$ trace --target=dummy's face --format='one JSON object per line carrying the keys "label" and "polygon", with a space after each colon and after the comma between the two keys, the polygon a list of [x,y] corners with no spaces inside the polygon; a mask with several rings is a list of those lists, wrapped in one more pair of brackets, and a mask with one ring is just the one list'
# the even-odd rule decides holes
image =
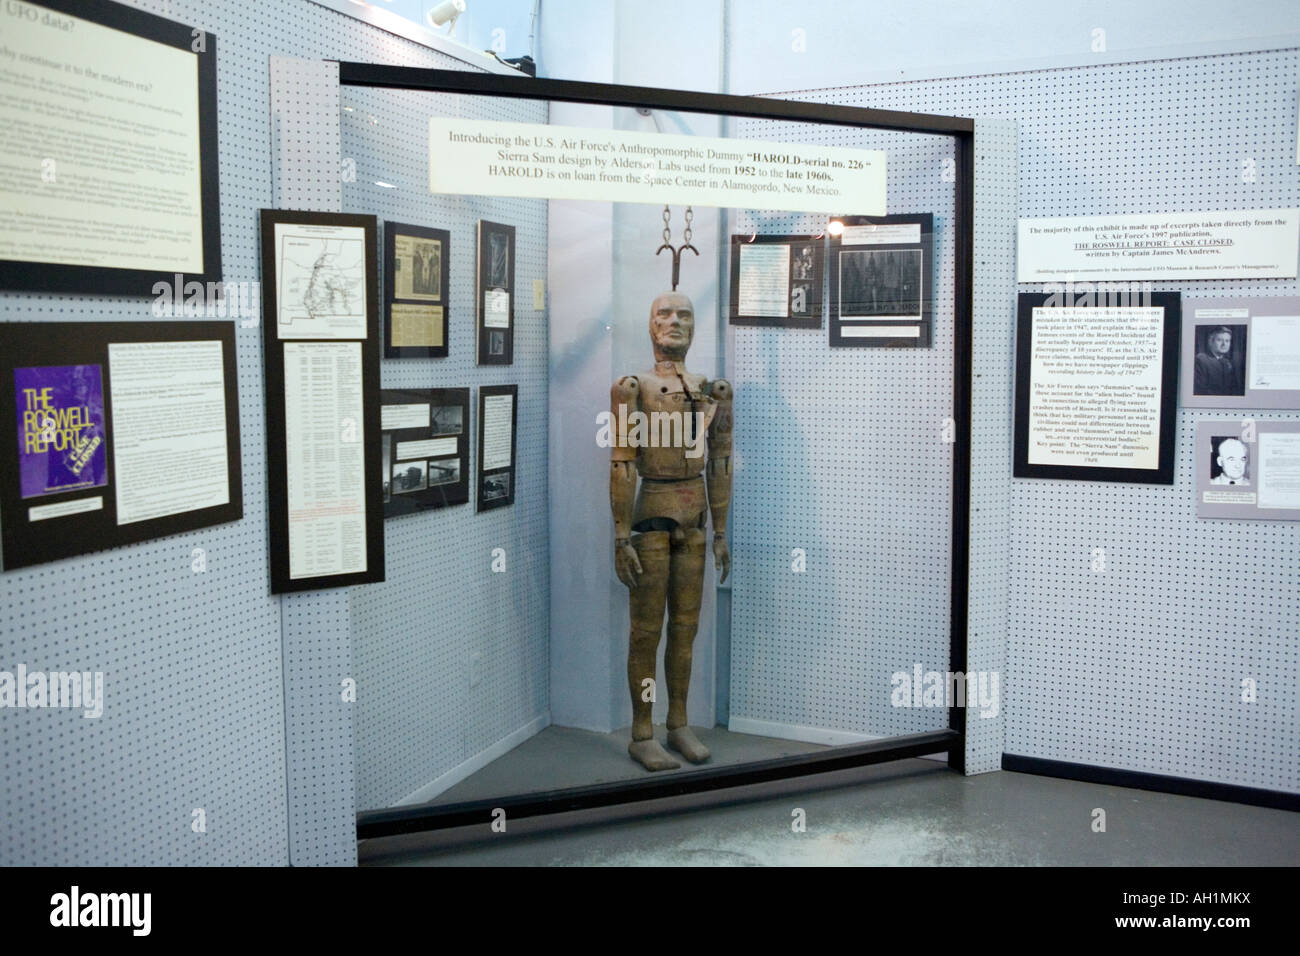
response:
{"label": "dummy's face", "polygon": [[650,329],[652,341],[656,347],[666,354],[684,356],[691,344],[693,338],[694,316],[692,303],[685,295],[678,293],[665,293],[656,298],[652,306],[650,320]]}
{"label": "dummy's face", "polygon": [[1219,449],[1218,463],[1223,472],[1228,478],[1236,480],[1244,476],[1247,463],[1247,453],[1245,445],[1241,442],[1236,440],[1228,440],[1221,443]]}

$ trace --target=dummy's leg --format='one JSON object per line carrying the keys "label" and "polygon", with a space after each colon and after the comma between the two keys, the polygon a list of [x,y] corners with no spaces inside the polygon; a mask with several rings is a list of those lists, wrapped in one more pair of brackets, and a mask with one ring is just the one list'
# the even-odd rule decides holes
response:
{"label": "dummy's leg", "polygon": [[706,532],[694,527],[673,537],[667,601],[669,618],[668,639],[665,657],[669,697],[668,730],[668,746],[695,764],[709,759],[710,753],[687,726],[687,700],[692,664],[693,643],[697,630],[702,598]]}
{"label": "dummy's leg", "polygon": [[631,624],[628,661],[628,680],[633,710],[632,739],[628,747],[631,757],[650,771],[678,768],[680,764],[653,738],[652,715],[653,702],[644,681],[655,679],[657,650],[662,632],[666,595],[669,578],[670,545],[668,531],[654,531],[632,536],[632,545],[636,549],[642,570],[637,587],[629,590],[629,601]]}

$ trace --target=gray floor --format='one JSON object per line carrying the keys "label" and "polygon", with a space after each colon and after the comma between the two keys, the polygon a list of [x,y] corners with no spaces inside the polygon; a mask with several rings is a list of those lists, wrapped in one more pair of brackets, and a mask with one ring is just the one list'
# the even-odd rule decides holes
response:
{"label": "gray floor", "polygon": [[[906,760],[822,777],[814,790],[804,781],[782,782],[778,796],[699,809],[698,798],[678,798],[656,806],[676,811],[652,818],[629,811],[570,814],[547,820],[508,820],[506,834],[492,834],[486,826],[454,832],[362,842],[361,865],[1087,865],[1300,865],[1300,813],[1006,772],[963,777],[930,760]],[[614,758],[628,759],[613,739],[595,755],[581,731],[558,731],[547,740],[535,738],[445,794],[442,799],[465,799],[507,792],[504,785],[530,777],[540,790],[551,783],[590,783],[592,765],[608,766],[608,772],[626,775]],[[791,746],[789,742],[729,735],[725,743],[756,759]],[[804,811],[807,831],[796,834],[791,825],[795,809]],[[1093,832],[1094,808],[1105,810],[1106,832]]]}

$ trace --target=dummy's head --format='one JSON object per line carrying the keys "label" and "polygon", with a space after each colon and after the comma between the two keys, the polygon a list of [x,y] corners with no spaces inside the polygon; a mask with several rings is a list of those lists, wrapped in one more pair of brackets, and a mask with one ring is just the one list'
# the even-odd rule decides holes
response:
{"label": "dummy's head", "polygon": [[693,339],[694,323],[694,310],[690,299],[682,293],[673,291],[660,294],[652,303],[649,322],[650,334],[657,361],[683,361]]}

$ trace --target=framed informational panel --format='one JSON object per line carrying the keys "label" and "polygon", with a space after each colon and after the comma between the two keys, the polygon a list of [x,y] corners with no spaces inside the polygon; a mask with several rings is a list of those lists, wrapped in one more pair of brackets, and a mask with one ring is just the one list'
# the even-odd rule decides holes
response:
{"label": "framed informational panel", "polygon": [[381,474],[385,518],[467,503],[469,475],[470,391],[467,387],[443,389],[386,389],[381,392],[382,466]]}
{"label": "framed informational panel", "polygon": [[518,385],[502,385],[480,387],[478,398],[478,429],[477,512],[513,505],[515,496],[516,462],[516,426],[518,415]]}
{"label": "framed informational panel", "polygon": [[384,575],[382,486],[371,479],[381,468],[377,286],[377,218],[370,216],[263,209],[261,215],[264,358],[266,372],[268,496],[272,593],[278,593],[383,581]]}
{"label": "framed informational panel", "polygon": [[1182,347],[1182,402],[1185,407],[1300,409],[1300,296],[1211,298],[1186,301]]}
{"label": "framed informational panel", "polygon": [[234,323],[226,321],[15,323],[0,325],[0,510],[4,569],[13,569],[241,519],[242,496]]}
{"label": "framed informational panel", "polygon": [[479,365],[509,365],[513,363],[513,351],[515,300],[515,227],[481,220],[478,225],[476,292],[478,360]]}
{"label": "framed informational panel", "polygon": [[1131,304],[1108,305],[1064,304],[1060,293],[1020,293],[1018,308],[1014,475],[1019,477],[1173,484],[1181,298],[1176,292],[1134,294]]}
{"label": "framed informational panel", "polygon": [[730,323],[737,325],[768,326],[802,328],[821,328],[823,306],[824,262],[824,239],[820,236],[768,235],[732,235],[731,242]]}
{"label": "framed informational panel", "polygon": [[449,231],[392,222],[384,222],[384,358],[435,358],[448,356]]}
{"label": "framed informational panel", "polygon": [[10,171],[0,178],[0,289],[100,294],[157,295],[161,283],[179,298],[178,283],[219,281],[221,274],[216,111],[216,38],[209,33],[109,0],[25,0],[4,7],[4,96],[0,98],[0,165]]}
{"label": "framed informational panel", "polygon": [[1276,520],[1300,520],[1300,423],[1247,420],[1197,421],[1194,458],[1196,473],[1197,515],[1201,518]]}
{"label": "framed informational panel", "polygon": [[830,321],[829,344],[833,347],[930,347],[934,292],[932,259],[933,241],[933,214],[845,216],[836,219],[843,227],[839,236],[832,240],[830,255]]}

